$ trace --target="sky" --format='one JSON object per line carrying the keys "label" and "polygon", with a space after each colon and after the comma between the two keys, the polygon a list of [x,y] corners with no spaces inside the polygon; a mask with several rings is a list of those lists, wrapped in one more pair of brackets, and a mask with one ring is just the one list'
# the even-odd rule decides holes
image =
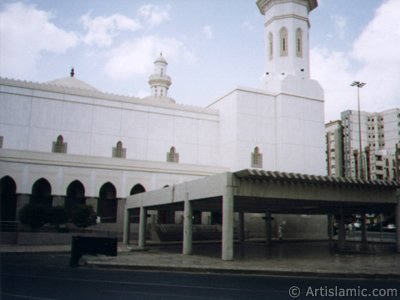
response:
{"label": "sky", "polygon": [[[168,94],[178,103],[204,107],[239,85],[260,88],[266,67],[267,56],[264,28],[264,19],[253,0],[112,0],[70,0],[66,1],[42,0],[26,0],[16,1],[0,0],[0,76],[10,78],[38,82],[44,82],[68,76],[72,66],[75,70],[75,77],[86,82],[104,92],[130,96],[143,97],[149,95],[148,77],[153,71],[153,61],[162,52],[168,63],[168,73],[173,80]],[[318,0],[319,6],[310,13],[310,67],[311,77],[319,81],[325,92],[325,121],[340,119],[340,112],[350,109],[357,109],[357,90],[349,85],[355,80],[368,83],[360,91],[361,109],[367,111],[380,111],[400,106],[400,0]]]}

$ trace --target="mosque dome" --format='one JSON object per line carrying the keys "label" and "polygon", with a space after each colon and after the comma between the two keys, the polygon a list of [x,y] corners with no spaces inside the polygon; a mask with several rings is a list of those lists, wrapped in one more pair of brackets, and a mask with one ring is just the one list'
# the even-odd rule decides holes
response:
{"label": "mosque dome", "polygon": [[46,84],[54,85],[62,87],[71,88],[77,89],[94,91],[98,91],[98,90],[89,84],[74,77],[74,71],[72,68],[71,73],[71,75],[67,77],[54,80],[46,82]]}

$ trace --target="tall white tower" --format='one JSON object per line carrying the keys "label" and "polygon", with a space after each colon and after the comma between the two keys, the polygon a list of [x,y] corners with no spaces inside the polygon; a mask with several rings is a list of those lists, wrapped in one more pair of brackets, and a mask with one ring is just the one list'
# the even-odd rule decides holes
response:
{"label": "tall white tower", "polygon": [[265,81],[267,85],[267,89],[273,91],[279,91],[282,80],[289,76],[294,76],[300,79],[310,79],[309,62],[309,31],[310,25],[308,16],[310,11],[318,6],[317,0],[258,0],[257,5],[260,11],[265,17],[265,30],[267,45],[265,53],[267,60],[265,75]]}
{"label": "tall white tower", "polygon": [[151,95],[155,98],[164,98],[168,97],[167,93],[169,88],[172,83],[171,78],[166,73],[168,63],[160,52],[160,56],[154,61],[154,72],[149,78],[149,84],[151,88]]}

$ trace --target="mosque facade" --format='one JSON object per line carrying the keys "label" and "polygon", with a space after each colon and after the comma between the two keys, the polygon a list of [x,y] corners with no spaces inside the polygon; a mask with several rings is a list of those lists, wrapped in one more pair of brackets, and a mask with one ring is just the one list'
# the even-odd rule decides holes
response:
{"label": "mosque facade", "polygon": [[[205,107],[196,107],[180,104],[167,95],[173,80],[167,73],[167,59],[161,53],[155,60],[153,73],[149,78],[151,97],[140,98],[108,94],[76,78],[73,71],[68,77],[44,83],[38,83],[4,78],[0,78],[0,166],[2,221],[16,221],[18,212],[25,204],[36,201],[51,206],[79,203],[91,204],[100,218],[101,226],[110,230],[122,231],[124,207],[127,196],[224,172],[251,168],[318,175],[325,175],[324,104],[323,88],[309,76],[309,13],[317,7],[317,0],[258,0],[256,4],[265,19],[266,65],[262,86],[258,88],[238,87],[228,92]],[[211,222],[206,213],[199,217],[201,223]],[[167,216],[158,216],[158,222],[166,222]]]}

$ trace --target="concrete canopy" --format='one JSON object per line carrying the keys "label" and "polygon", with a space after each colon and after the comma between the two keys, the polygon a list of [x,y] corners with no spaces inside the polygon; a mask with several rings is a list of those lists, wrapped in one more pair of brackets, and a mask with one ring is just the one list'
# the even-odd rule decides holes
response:
{"label": "concrete canopy", "polygon": [[[396,211],[397,229],[397,250],[400,251],[400,188],[400,184],[395,181],[372,181],[333,177],[274,172],[252,169],[247,169],[236,172],[227,172],[204,178],[171,186],[165,188],[131,196],[127,199],[126,208],[126,216],[130,209],[139,208],[143,211],[157,209],[167,206],[173,206],[175,210],[185,210],[184,228],[189,221],[191,227],[191,214],[193,209],[204,211],[222,211],[222,258],[228,260],[233,259],[233,212],[269,213],[282,214],[347,214],[371,212],[378,213]],[[125,242],[127,239],[127,230],[128,224],[125,224],[124,233]]]}

